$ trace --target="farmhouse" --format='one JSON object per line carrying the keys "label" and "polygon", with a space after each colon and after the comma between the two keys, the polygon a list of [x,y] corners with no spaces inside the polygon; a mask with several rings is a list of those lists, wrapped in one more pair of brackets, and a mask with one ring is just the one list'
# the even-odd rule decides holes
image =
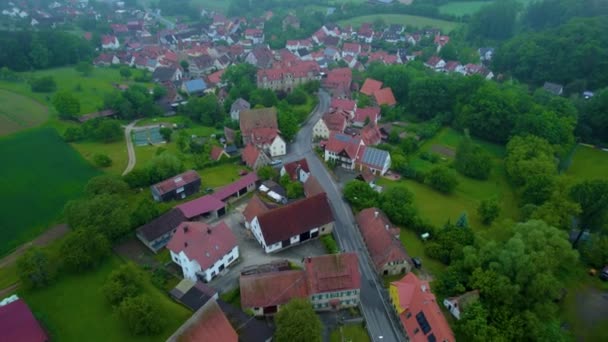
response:
{"label": "farmhouse", "polygon": [[411,266],[408,260],[410,259],[399,239],[399,228],[393,226],[386,216],[377,208],[368,208],[361,211],[356,217],[357,224],[377,272],[382,275],[394,275],[409,272],[411,271]]}
{"label": "farmhouse", "polygon": [[350,94],[350,90],[352,82],[352,71],[347,67],[345,68],[339,68],[331,70],[327,73],[327,77],[322,80],[323,86],[328,89],[332,97],[346,97]]}
{"label": "farmhouse", "polygon": [[231,119],[234,120],[239,121],[240,116],[240,112],[244,110],[249,110],[251,107],[250,103],[245,100],[241,98],[238,98],[231,106],[230,113]]}
{"label": "farmhouse", "polygon": [[325,191],[318,181],[315,177],[311,175],[303,185],[304,189],[305,196],[308,198],[308,197],[312,197],[316,195],[321,193],[325,193]]}
{"label": "farmhouse", "polygon": [[201,179],[197,172],[193,170],[190,170],[151,186],[152,195],[155,201],[167,201],[183,199],[199,191],[201,183]]}
{"label": "farmhouse", "polygon": [[280,176],[288,175],[292,181],[298,181],[304,184],[310,175],[310,170],[307,162],[305,158],[283,165],[280,171]]}
{"label": "farmhouse", "polygon": [[376,124],[380,118],[380,107],[367,107],[365,108],[358,108],[355,110],[354,117],[352,124],[357,127],[361,127],[365,126],[367,122]]}
{"label": "farmhouse", "polygon": [[14,295],[0,302],[0,331],[2,336],[2,340],[7,341],[15,341],[44,342],[49,341],[49,337],[36,319],[26,303]]}
{"label": "farmhouse", "polygon": [[262,69],[257,71],[257,84],[259,88],[277,90],[281,90],[286,92],[290,92],[298,86],[308,82],[320,79],[320,67],[318,63],[311,60],[312,56],[308,53],[306,49],[299,49],[298,54],[303,61],[293,62],[286,65],[278,66],[271,69]]}
{"label": "farmhouse", "polygon": [[261,167],[265,166],[270,162],[270,158],[267,156],[265,152],[261,150],[252,144],[247,144],[243,151],[241,155],[242,161],[249,167],[254,170],[258,170]]}
{"label": "farmhouse", "polygon": [[391,282],[389,290],[389,295],[394,308],[401,321],[401,326],[410,340],[415,341],[431,341],[454,342],[455,338],[453,333],[446,319],[443,315],[430,288],[428,281],[421,280],[413,273],[408,273],[405,277],[397,281]]}
{"label": "farmhouse", "polygon": [[281,250],[307,241],[316,238],[321,235],[330,234],[333,228],[334,219],[325,192],[317,195],[291,203],[285,206],[268,211],[257,216],[252,220],[250,224],[253,235],[263,248],[266,253],[276,252]]}
{"label": "farmhouse", "polygon": [[292,299],[297,298],[308,298],[308,291],[305,271],[301,270],[284,270],[286,271],[271,272],[246,275],[241,275],[239,281],[240,285],[241,303],[243,310],[252,310],[255,316],[268,315],[274,314],[278,311],[280,306],[284,305]]}
{"label": "farmhouse", "polygon": [[171,255],[171,259],[182,268],[184,277],[193,281],[199,280],[206,282],[210,281],[231,264],[239,258],[239,250],[236,238],[228,226],[223,222],[213,227],[201,222],[183,222],[177,228],[175,233],[167,245]]}
{"label": "farmhouse", "polygon": [[369,78],[368,78],[364,81],[363,85],[360,90],[361,93],[368,96],[373,96],[374,93],[382,88],[382,82]]}
{"label": "farmhouse", "polygon": [[331,101],[330,105],[330,109],[335,110],[340,110],[345,112],[349,114],[350,118],[354,116],[357,109],[357,105],[356,101],[348,99],[334,98]]}
{"label": "farmhouse", "polygon": [[375,91],[373,95],[375,101],[378,106],[386,105],[388,106],[392,106],[396,105],[396,100],[393,93],[391,88],[390,87],[386,87],[379,90]]}
{"label": "farmhouse", "polygon": [[217,218],[223,216],[226,212],[226,204],[212,195],[206,195],[176,206],[183,214],[187,220],[193,220],[211,218]]}
{"label": "farmhouse", "polygon": [[331,133],[334,132],[342,133],[346,130],[349,115],[348,113],[340,110],[334,110],[324,114],[322,118],[313,126],[313,136],[316,138],[326,139],[330,138]]}
{"label": "farmhouse", "polygon": [[253,142],[252,140],[253,134],[255,129],[267,128],[269,129],[278,130],[277,111],[275,107],[270,108],[250,109],[240,111],[240,117],[239,124],[243,139],[243,144],[246,145]]}
{"label": "farmhouse", "polygon": [[251,229],[251,223],[254,219],[256,217],[270,210],[269,204],[267,204],[256,195],[254,194],[243,212],[244,222],[247,229]]}
{"label": "farmhouse", "polygon": [[152,80],[157,83],[172,82],[181,80],[182,76],[182,72],[180,68],[173,66],[167,67],[159,67],[155,69],[152,75]]}
{"label": "farmhouse", "polygon": [[443,303],[444,305],[456,319],[460,320],[461,314],[467,307],[475,302],[479,300],[479,290],[474,290],[472,291],[466,292],[459,296],[447,298],[444,299]]}
{"label": "farmhouse", "polygon": [[167,342],[186,342],[209,341],[216,341],[237,342],[239,338],[237,333],[224,313],[216,300],[210,300],[197,310],[173,335],[168,338]]}
{"label": "farmhouse", "polygon": [[259,178],[255,172],[251,172],[236,181],[217,190],[210,196],[212,196],[221,201],[226,202],[233,198],[239,198],[256,189]]}
{"label": "farmhouse", "polygon": [[166,245],[173,235],[176,229],[182,222],[188,220],[180,209],[175,208],[145,224],[137,229],[136,235],[140,241],[155,253],[166,246]]}

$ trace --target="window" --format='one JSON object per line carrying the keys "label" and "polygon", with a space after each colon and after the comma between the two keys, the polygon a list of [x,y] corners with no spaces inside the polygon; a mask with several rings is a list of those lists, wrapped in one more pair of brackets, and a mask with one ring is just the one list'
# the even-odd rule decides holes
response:
{"label": "window", "polygon": [[419,332],[419,328],[415,328],[414,333],[415,334],[417,334]]}
{"label": "window", "polygon": [[406,318],[410,318],[411,316],[411,312],[409,312],[406,314]]}

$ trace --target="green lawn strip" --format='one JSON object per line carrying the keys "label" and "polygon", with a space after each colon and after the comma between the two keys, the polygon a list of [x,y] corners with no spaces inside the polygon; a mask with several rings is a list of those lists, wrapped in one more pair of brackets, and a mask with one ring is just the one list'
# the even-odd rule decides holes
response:
{"label": "green lawn strip", "polygon": [[82,194],[84,184],[99,172],[84,160],[77,152],[61,139],[55,130],[51,128],[39,128],[18,133],[0,139],[0,152],[3,157],[3,165],[11,165],[0,169],[0,186],[2,193],[0,204],[0,255],[37,235],[50,226],[60,215],[64,204],[69,200],[76,198]]}
{"label": "green lawn strip", "polygon": [[410,27],[415,27],[419,28],[428,27],[440,28],[445,34],[457,28],[461,24],[455,22],[419,16],[396,14],[376,14],[374,15],[359,16],[339,21],[337,24],[343,26],[350,25],[359,26],[363,23],[372,23],[379,18],[383,19],[386,24],[402,24],[409,28]]}
{"label": "green lawn strip", "polygon": [[345,341],[356,342],[369,342],[370,338],[366,330],[360,325],[345,325],[338,328],[331,333],[330,338],[330,342],[341,342]]}
{"label": "green lawn strip", "polygon": [[13,264],[5,266],[1,268],[0,269],[0,289],[3,289],[8,287],[18,282],[19,281],[19,277],[17,273],[17,268],[16,263],[13,263]]}
{"label": "green lawn strip", "polygon": [[121,175],[128,163],[128,155],[126,143],[125,143],[124,138],[118,141],[110,143],[104,143],[88,141],[71,143],[71,146],[75,149],[86,159],[93,165],[93,157],[98,154],[106,154],[112,161],[112,165],[109,167],[101,169],[105,172],[118,175]]}
{"label": "green lawn strip", "polygon": [[161,334],[154,336],[146,336],[138,337],[131,335],[127,327],[113,311],[111,307],[102,294],[101,286],[112,271],[120,266],[121,262],[117,256],[113,256],[98,269],[87,273],[75,275],[64,275],[54,284],[47,288],[33,291],[20,291],[19,295],[26,301],[35,314],[42,317],[54,340],[68,341],[82,341],[85,336],[87,341],[163,341],[175,331],[191,314],[188,310],[170,300],[168,296],[157,289],[148,281],[143,292],[158,301],[161,306],[164,317],[165,326]]}
{"label": "green lawn strip", "polygon": [[582,145],[578,145],[576,149],[572,162],[565,174],[581,179],[599,179],[608,177],[608,152]]}
{"label": "green lawn strip", "polygon": [[228,163],[199,170],[199,175],[200,173],[203,188],[209,187],[212,188],[217,188],[222,186],[227,185],[239,179],[239,171],[246,168],[243,166],[231,163]]}

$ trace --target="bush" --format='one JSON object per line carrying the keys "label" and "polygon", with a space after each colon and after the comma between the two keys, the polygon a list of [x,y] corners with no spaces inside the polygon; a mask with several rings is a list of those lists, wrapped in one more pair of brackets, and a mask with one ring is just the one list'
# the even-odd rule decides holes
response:
{"label": "bush", "polygon": [[127,298],[137,296],[137,294],[141,292],[143,288],[143,276],[141,271],[136,266],[131,263],[127,263],[122,265],[111,273],[102,288],[102,291],[107,300],[113,305],[118,305]]}
{"label": "bush", "polygon": [[436,166],[428,172],[425,178],[425,183],[437,190],[444,193],[451,193],[455,189],[458,184],[458,180],[456,176],[453,171],[445,167],[441,166]]}
{"label": "bush", "polygon": [[32,91],[35,92],[45,92],[47,93],[55,91],[57,87],[54,78],[51,76],[45,76],[43,77],[35,78],[31,80],[30,81],[30,86]]}
{"label": "bush", "polygon": [[108,156],[104,154],[95,154],[93,157],[93,161],[96,167],[105,168],[111,166],[112,164],[112,159]]}
{"label": "bush", "polygon": [[56,274],[54,264],[50,262],[50,258],[49,254],[46,250],[36,247],[32,247],[25,252],[22,256],[17,259],[17,273],[22,283],[25,287],[30,289],[35,288],[40,288],[50,285]]}
{"label": "bush", "polygon": [[307,100],[307,96],[305,92],[303,90],[296,88],[286,97],[287,102],[292,105],[300,105],[305,104]]}
{"label": "bush", "polygon": [[171,140],[171,136],[173,131],[171,128],[167,127],[163,127],[161,128],[160,128],[159,132],[163,138],[166,142],[170,142]]}
{"label": "bush", "polygon": [[135,297],[128,297],[122,301],[118,308],[118,313],[121,318],[127,325],[130,331],[135,335],[155,335],[161,332],[164,326],[165,321],[162,313],[156,301],[146,295],[142,295]]}
{"label": "bush", "polygon": [[90,230],[80,229],[71,232],[63,242],[60,249],[63,265],[69,271],[76,273],[86,271],[99,265],[110,252],[110,245],[106,237],[101,234]]}
{"label": "bush", "polygon": [[336,254],[340,251],[336,242],[332,235],[325,235],[321,237],[321,240],[328,254]]}
{"label": "bush", "polygon": [[434,164],[438,162],[440,159],[439,155],[436,154],[431,152],[425,151],[420,154],[420,158]]}
{"label": "bush", "polygon": [[474,145],[470,138],[465,138],[458,147],[456,153],[454,165],[456,169],[462,174],[469,177],[484,180],[489,178],[492,166],[492,161],[490,155],[484,150],[480,146]]}

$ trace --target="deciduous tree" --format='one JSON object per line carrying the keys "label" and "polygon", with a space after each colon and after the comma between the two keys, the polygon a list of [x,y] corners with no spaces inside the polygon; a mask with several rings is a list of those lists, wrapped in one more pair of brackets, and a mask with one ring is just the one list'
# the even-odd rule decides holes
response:
{"label": "deciduous tree", "polygon": [[435,166],[427,173],[425,178],[425,182],[432,187],[437,190],[444,193],[451,193],[455,189],[458,184],[458,179],[453,171],[444,166]]}
{"label": "deciduous tree", "polygon": [[322,340],[322,333],[323,327],[319,318],[314,311],[310,302],[305,299],[293,299],[282,307],[275,317],[275,321],[277,327],[275,335],[276,342],[313,342]]}
{"label": "deciduous tree", "polygon": [[477,209],[477,213],[481,218],[483,224],[489,225],[499,216],[500,212],[500,207],[498,203],[495,199],[486,199],[481,201]]}
{"label": "deciduous tree", "polygon": [[39,288],[47,286],[52,282],[56,274],[55,264],[51,262],[49,253],[45,250],[38,247],[30,247],[23,255],[17,259],[17,272],[21,281],[26,288]]}
{"label": "deciduous tree", "polygon": [[107,300],[113,305],[118,305],[127,298],[136,296],[143,291],[143,274],[133,263],[127,263],[122,265],[111,273],[103,285],[102,290]]}
{"label": "deciduous tree", "polygon": [[165,317],[158,304],[154,299],[146,295],[140,295],[135,297],[126,297],[121,303],[118,308],[118,313],[121,318],[127,325],[131,333],[135,335],[147,335],[149,336],[158,334],[164,329]]}
{"label": "deciduous tree", "polygon": [[97,231],[92,231],[85,229],[78,229],[69,233],[63,242],[60,249],[62,257],[62,264],[71,272],[77,273],[89,270],[98,266],[110,252],[110,245],[106,237]]}

